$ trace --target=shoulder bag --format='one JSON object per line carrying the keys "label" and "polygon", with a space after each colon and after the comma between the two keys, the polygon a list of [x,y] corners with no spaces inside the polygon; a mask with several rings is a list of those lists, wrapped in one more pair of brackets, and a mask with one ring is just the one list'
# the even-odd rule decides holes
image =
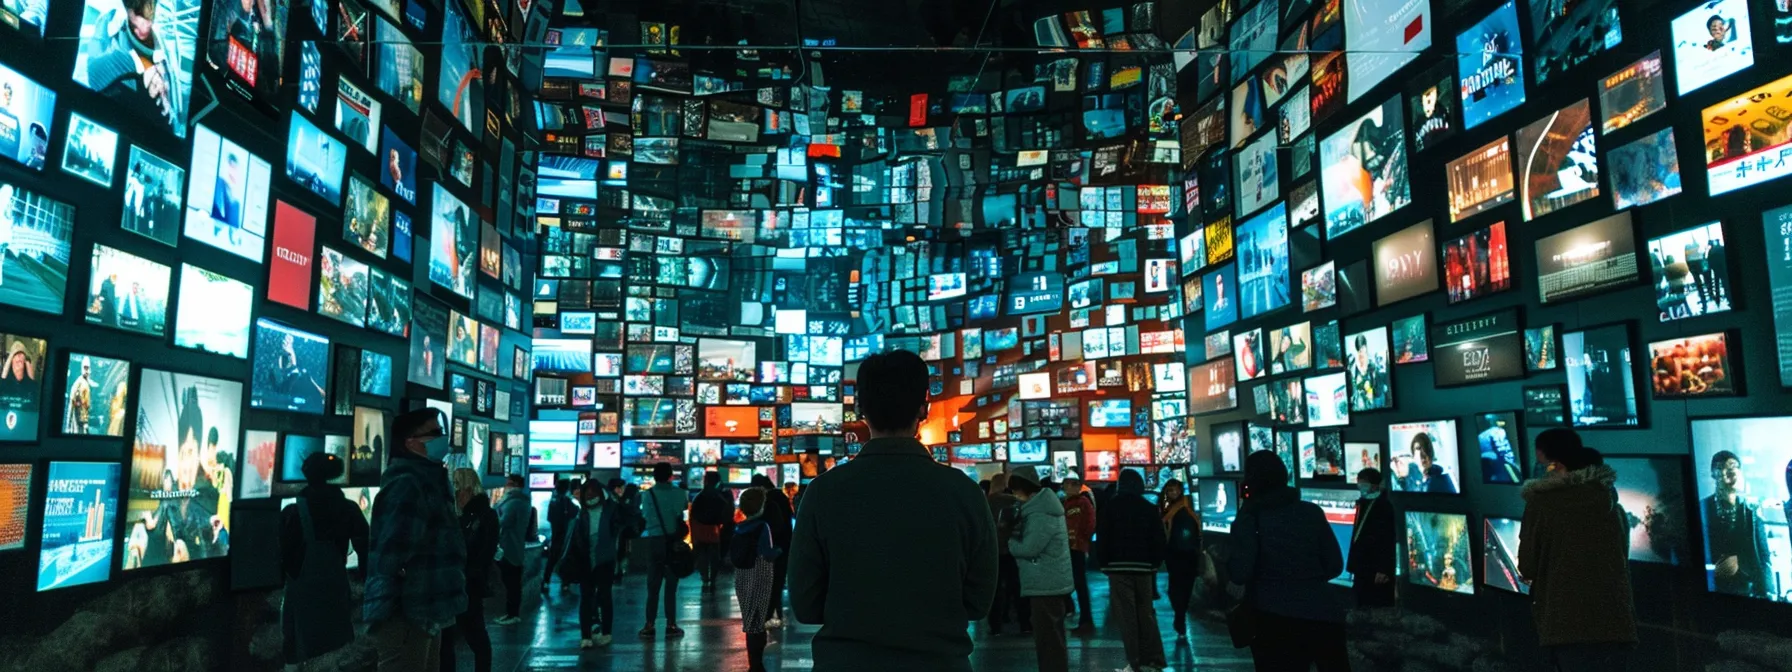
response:
{"label": "shoulder bag", "polygon": [[694,552],[688,544],[682,539],[681,535],[675,534],[676,529],[665,526],[662,513],[657,501],[657,491],[649,490],[655,516],[661,530],[665,532],[666,554],[665,563],[670,573],[680,579],[690,576],[695,570]]}

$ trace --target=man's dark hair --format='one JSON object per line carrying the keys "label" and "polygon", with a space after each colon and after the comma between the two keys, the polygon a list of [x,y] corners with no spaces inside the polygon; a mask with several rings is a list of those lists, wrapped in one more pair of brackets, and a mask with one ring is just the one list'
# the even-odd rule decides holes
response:
{"label": "man's dark hair", "polygon": [[399,445],[403,445],[420,429],[426,426],[432,421],[436,422],[445,433],[448,429],[441,411],[434,408],[424,407],[397,415],[392,421],[391,434]]}
{"label": "man's dark hair", "polygon": [[861,363],[857,379],[857,410],[871,428],[879,430],[892,430],[907,426],[919,418],[927,403],[929,377],[926,363],[915,353],[898,349],[871,356]]}
{"label": "man's dark hair", "polygon": [[1424,453],[1428,460],[1436,462],[1435,448],[1429,433],[1422,432],[1415,435],[1411,442],[1411,449],[1415,451]]}
{"label": "man's dark hair", "polygon": [[1246,457],[1243,485],[1248,498],[1250,494],[1259,493],[1287,486],[1289,476],[1287,467],[1279,456],[1269,450],[1259,450]]}
{"label": "man's dark hair", "polygon": [[1014,478],[1010,480],[1009,490],[1013,492],[1030,496],[1037,494],[1043,490],[1043,487],[1031,480],[1023,478]]}
{"label": "man's dark hair", "polygon": [[[1714,454],[1711,460],[1710,467],[1712,471],[1717,471],[1722,469],[1725,461],[1736,460],[1740,466],[1740,459],[1738,455],[1728,450],[1721,450]],[[1792,465],[1789,465],[1789,471],[1792,471]]]}
{"label": "man's dark hair", "polygon": [[1363,469],[1358,473],[1357,478],[1358,482],[1381,486],[1384,481],[1382,472],[1378,469],[1371,467]]}
{"label": "man's dark hair", "polygon": [[301,471],[307,483],[325,483],[331,480],[341,477],[344,472],[344,464],[342,458],[321,451],[307,456],[301,464]]}
{"label": "man's dark hair", "polygon": [[670,464],[665,462],[655,463],[653,470],[653,477],[657,483],[670,483],[673,479],[674,470]]}
{"label": "man's dark hair", "polygon": [[507,476],[506,482],[508,487],[523,487],[527,481],[523,475],[514,473]]}
{"label": "man's dark hair", "polygon": [[563,480],[560,480],[555,483],[555,492],[562,495],[566,494],[571,490],[572,484],[571,479],[567,479]]}
{"label": "man's dark hair", "polygon": [[720,473],[714,470],[705,472],[704,481],[704,488],[716,488],[721,484],[722,478]]}

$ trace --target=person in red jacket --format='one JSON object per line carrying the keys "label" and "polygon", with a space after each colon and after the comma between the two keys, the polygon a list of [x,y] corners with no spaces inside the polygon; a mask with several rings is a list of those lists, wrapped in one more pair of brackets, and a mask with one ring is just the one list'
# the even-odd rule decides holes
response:
{"label": "person in red jacket", "polygon": [[1080,636],[1090,636],[1095,634],[1092,615],[1091,601],[1086,572],[1086,561],[1097,520],[1094,500],[1084,488],[1080,479],[1069,477],[1062,482],[1062,491],[1065,495],[1064,507],[1068,532],[1079,625],[1070,632]]}

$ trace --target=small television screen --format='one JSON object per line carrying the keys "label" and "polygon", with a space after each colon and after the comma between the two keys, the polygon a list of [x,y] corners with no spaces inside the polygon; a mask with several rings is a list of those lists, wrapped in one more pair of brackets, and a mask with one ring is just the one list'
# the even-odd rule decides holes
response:
{"label": "small television screen", "polygon": [[1607,154],[1607,163],[1611,171],[1614,208],[1620,209],[1649,204],[1680,193],[1682,185],[1674,132],[1671,127],[1642,137],[1613,149]]}
{"label": "small television screen", "polygon": [[1031,272],[1018,274],[1005,282],[1007,290],[1004,299],[1006,306],[1005,314],[1012,316],[1059,312],[1062,308],[1064,299],[1064,279],[1062,274],[1051,272]]}
{"label": "small television screen", "polygon": [[598,193],[597,176],[601,161],[585,157],[557,154],[549,154],[541,157],[538,172],[536,189],[539,196],[592,200],[597,198]]}
{"label": "small television screen", "polygon": [[440,183],[435,183],[434,190],[428,273],[431,281],[463,297],[472,298],[473,294],[479,219],[465,203],[446,190]]}
{"label": "small television screen", "polygon": [[938,273],[929,276],[927,300],[932,301],[963,297],[967,290],[966,273]]}
{"label": "small television screen", "polygon": [[386,257],[391,240],[390,228],[392,209],[389,199],[375,189],[372,183],[357,174],[349,179],[343,217],[343,238],[351,244],[382,259]]}
{"label": "small television screen", "polygon": [[1406,511],[1407,561],[1405,571],[1408,583],[1460,594],[1473,594],[1476,589],[1470,556],[1471,540],[1467,515],[1417,511]]}
{"label": "small television screen", "polygon": [[[17,5],[0,5],[0,23],[22,32],[28,36],[42,38],[44,32],[47,15],[47,5],[28,5],[21,3]],[[23,512],[21,512],[18,525],[22,532],[24,525]],[[27,475],[30,469],[26,469]]]}
{"label": "small television screen", "polygon": [[70,122],[61,162],[63,171],[109,189],[112,185],[118,152],[119,136],[116,131],[98,124],[76,113],[71,113],[68,118]]}
{"label": "small television screen", "polygon": [[1602,122],[1603,133],[1608,134],[1630,125],[1666,108],[1665,79],[1661,51],[1657,50],[1600,80],[1598,91],[1600,106],[1605,115]]}
{"label": "small television screen", "polygon": [[158,337],[165,335],[168,303],[172,272],[170,267],[97,243],[93,248],[91,280],[85,310],[85,322],[91,324]]}
{"label": "small television screen", "polygon": [[1703,110],[1702,115],[1709,193],[1714,196],[1783,177],[1792,173],[1792,168],[1781,164],[1776,160],[1792,146],[1792,136],[1776,124],[1754,125],[1751,121],[1772,117],[1784,109],[1778,106],[1781,93],[1792,87],[1792,74],[1750,90],[1739,93]]}
{"label": "small television screen", "polygon": [[1488,516],[1484,520],[1485,527],[1484,534],[1483,582],[1489,587],[1525,595],[1530,594],[1530,584],[1518,572],[1518,554],[1521,532],[1521,520]]}
{"label": "small television screen", "polygon": [[1158,393],[1177,393],[1185,391],[1186,385],[1185,371],[1180,363],[1173,362],[1171,363],[1152,364],[1153,390]]}
{"label": "small television screen", "polygon": [[1298,377],[1270,382],[1262,388],[1267,388],[1270,399],[1270,419],[1276,423],[1286,425],[1304,424],[1306,407],[1303,381]]}
{"label": "small television screen", "polygon": [[1635,379],[1630,330],[1627,324],[1619,323],[1581,331],[1566,332],[1563,336],[1564,361],[1568,384],[1568,406],[1573,425],[1577,427],[1630,427],[1640,425],[1638,402],[1639,391]]}
{"label": "small television screen", "polygon": [[[139,384],[136,425],[125,522],[127,539],[122,566],[127,570],[228,556],[229,551],[231,484],[239,458],[243,390],[240,382],[148,369],[143,370]],[[176,531],[169,535],[167,525],[173,525]],[[181,516],[173,522],[164,516]]]}
{"label": "small television screen", "polygon": [[342,183],[347,157],[346,145],[318,127],[295,110],[290,117],[285,174],[292,181],[333,205],[341,205]]}
{"label": "small television screen", "polygon": [[70,352],[64,379],[62,426],[62,433],[77,436],[104,436],[123,437],[125,433],[123,412],[113,413],[110,409],[125,409],[129,387],[131,365],[128,361]]}
{"label": "small television screen", "polygon": [[1328,260],[1322,264],[1302,272],[1302,302],[1303,312],[1311,312],[1334,306],[1337,301],[1336,276],[1334,262]]}
{"label": "small television screen", "polygon": [[254,293],[252,286],[211,271],[182,263],[174,339],[175,345],[242,359],[248,357],[250,322]]}
{"label": "small television screen", "polygon": [[0,180],[0,222],[5,222],[10,232],[4,251],[0,251],[0,278],[5,280],[5,291],[0,291],[0,304],[61,316],[64,308],[72,250],[71,242],[75,224],[75,208]]}
{"label": "small television screen", "polygon": [[840,431],[844,421],[844,406],[840,404],[809,402],[797,402],[790,405],[791,428],[795,434],[801,435],[810,434],[835,434]]}
{"label": "small television screen", "polygon": [[1640,278],[1634,232],[1630,212],[1622,212],[1556,234],[1540,238],[1535,243],[1539,280],[1539,292],[1542,303],[1549,304],[1581,298],[1634,283]]}
{"label": "small television screen", "polygon": [[1748,0],[1707,0],[1670,21],[1671,38],[1674,46],[1675,77],[1678,87],[1678,94],[1682,96],[1751,66],[1755,63]]}
{"label": "small television screen", "polygon": [[1339,372],[1319,376],[1306,378],[1304,382],[1308,425],[1312,427],[1328,427],[1345,426],[1350,423],[1349,395],[1346,372]]}
{"label": "small television screen", "polygon": [[1525,478],[1525,464],[1519,450],[1523,436],[1515,411],[1476,413],[1473,418],[1476,441],[1480,460],[1483,483],[1513,485],[1522,484]]}
{"label": "small television screen", "polygon": [[1229,263],[1210,272],[1203,277],[1203,297],[1206,329],[1211,332],[1225,327],[1238,320],[1238,309],[1236,272],[1235,265]]}
{"label": "small television screen", "polygon": [[1773,509],[1788,501],[1787,466],[1792,463],[1792,445],[1782,439],[1792,431],[1792,417],[1755,417],[1723,419],[1695,419],[1691,421],[1692,461],[1705,547],[1704,570],[1710,592],[1777,602],[1792,600],[1780,587],[1792,582],[1792,556],[1778,550],[1784,547],[1785,531],[1774,522],[1785,512]]}
{"label": "small television screen", "polygon": [[362,350],[358,384],[357,388],[360,393],[383,397],[391,395],[393,357],[369,350]]}
{"label": "small television screen", "polygon": [[704,436],[710,437],[755,439],[759,437],[759,407],[747,406],[706,406],[705,411],[705,427]]}
{"label": "small television screen", "polygon": [[388,126],[382,127],[380,158],[380,183],[394,194],[408,203],[415,204],[417,195],[416,178],[416,152]]}
{"label": "small television screen", "polygon": [[1238,494],[1238,481],[1229,479],[1201,478],[1198,484],[1202,530],[1223,533],[1229,533],[1238,513],[1240,501]]}
{"label": "small television screen", "polygon": [[[722,441],[713,439],[691,439],[684,441],[685,455],[683,464],[695,466],[717,465],[721,459]],[[702,479],[698,479],[699,484]]]}
{"label": "small television screen", "polygon": [[1530,3],[1533,52],[1531,56],[1537,83],[1541,85],[1603,51],[1617,47],[1623,41],[1618,8],[1619,0],[1595,0],[1564,7],[1538,2]]}
{"label": "small television screen", "polygon": [[1106,428],[1126,428],[1131,426],[1131,405],[1130,400],[1094,400],[1089,403],[1089,423],[1091,427]]}
{"label": "small television screen", "polygon": [[1509,137],[1501,136],[1486,145],[1447,163],[1445,169],[1449,191],[1449,206],[1452,224],[1513,201],[1515,195]]}
{"label": "small television screen", "polygon": [[697,346],[697,376],[699,380],[747,382],[754,382],[754,372],[757,366],[757,343],[750,341],[705,338],[699,340]]}
{"label": "small television screen", "polygon": [[170,246],[177,245],[180,228],[183,191],[186,185],[186,171],[138,146],[132,146],[124,178],[124,206],[120,223],[121,228]]}
{"label": "small television screen", "polygon": [[1630,561],[1679,565],[1692,561],[1689,519],[1685,495],[1686,469],[1684,456],[1613,456],[1607,455],[1604,462],[1616,472],[1615,488],[1628,530]]}
{"label": "small television screen", "polygon": [[187,194],[185,233],[188,237],[256,262],[261,262],[267,226],[268,200],[272,169],[269,163],[203,125],[195,127],[192,149],[193,158]]}
{"label": "small television screen", "polygon": [[1325,207],[1326,234],[1328,241],[1358,229],[1406,205],[1411,199],[1400,96],[1395,96],[1326,137],[1320,144],[1322,172],[1322,201]]}
{"label": "small television screen", "polygon": [[1351,410],[1357,412],[1387,409],[1392,407],[1390,368],[1391,363],[1388,327],[1378,327],[1346,336],[1344,344],[1350,387]]}
{"label": "small television screen", "polygon": [[41,530],[36,588],[40,592],[60,588],[103,582],[111,577],[116,536],[116,516],[122,479],[120,463],[68,462],[52,462],[48,465]]}
{"label": "small television screen", "polygon": [[1241,422],[1215,424],[1212,428],[1214,451],[1214,466],[1220,473],[1234,473],[1242,471],[1244,455],[1250,452],[1245,445],[1244,427]]}
{"label": "small television screen", "polygon": [[1378,240],[1373,245],[1377,307],[1386,306],[1436,290],[1438,286],[1436,247],[1431,220],[1426,220]]}
{"label": "small television screen", "polygon": [[1111,482],[1117,479],[1120,471],[1119,454],[1117,450],[1106,450],[1084,449],[1084,468],[1083,477],[1085,481],[1094,482]]}
{"label": "small television screen", "polygon": [[1390,473],[1395,491],[1402,492],[1444,494],[1461,494],[1458,485],[1460,477],[1457,428],[1455,419],[1397,423],[1389,424]]}
{"label": "small television screen", "polygon": [[1431,341],[1434,380],[1438,388],[1521,378],[1525,375],[1524,352],[1525,343],[1522,335],[1519,314],[1515,308],[1461,320],[1434,325]]}
{"label": "small television screen", "polygon": [[0,463],[0,551],[24,549],[28,515],[33,501],[32,494],[33,465],[28,463]]}
{"label": "small television screen", "polygon": [[1583,99],[1519,129],[1514,136],[1518,151],[1517,157],[1519,198],[1524,220],[1528,221],[1600,196],[1600,189],[1597,144],[1589,101]]}
{"label": "small television screen", "polygon": [[364,263],[329,247],[322,247],[320,253],[318,299],[317,313],[358,327],[365,326],[369,288],[369,267]]}
{"label": "small television screen", "polygon": [[1188,399],[1190,413],[1208,413],[1236,409],[1238,404],[1235,380],[1234,361],[1230,358],[1211,361],[1191,367],[1188,372],[1189,393]]}
{"label": "small television screen", "polygon": [[324,413],[325,397],[328,386],[330,340],[322,336],[304,331],[264,318],[256,320],[256,337],[251,395],[251,407],[316,414]]}
{"label": "small television screen", "polygon": [[345,77],[339,77],[337,102],[335,108],[335,128],[353,144],[363,147],[370,153],[378,151],[379,138],[375,131],[381,127],[382,103]]}
{"label": "small television screen", "polygon": [[12,95],[0,105],[0,112],[9,123],[0,126],[0,136],[9,139],[0,155],[35,170],[41,170],[45,167],[54,130],[56,93],[6,66],[0,64],[0,86]]}
{"label": "small television screen", "polygon": [[[1314,503],[1320,508],[1344,558],[1350,557],[1350,548],[1355,532],[1359,494],[1355,489],[1344,490],[1340,489],[1308,487],[1300,490],[1301,501]],[[1329,581],[1334,585],[1351,586],[1355,582],[1352,573],[1346,569]]]}
{"label": "small television screen", "polygon": [[660,463],[667,463],[675,466],[681,466],[685,455],[681,440],[623,440],[621,448],[621,464],[632,466],[649,466]]}
{"label": "small television screen", "polygon": [[[106,97],[123,114],[153,121],[180,138],[185,138],[192,95],[193,65],[199,34],[200,0],[171,0],[160,2],[152,18],[138,18],[141,28],[132,28],[163,38],[157,40],[152,64],[145,66],[134,63],[120,66],[112,58],[136,56],[139,52],[126,50],[140,47],[113,41],[125,37],[118,31],[129,21],[121,16],[127,11],[122,4],[103,0],[88,0],[82,15],[78,52],[71,79],[77,83]],[[142,82],[152,78],[164,84],[153,96]],[[64,9],[76,3],[64,3]]]}
{"label": "small television screen", "polygon": [[[282,437],[280,482],[305,482],[302,464],[309,456],[320,452],[334,454],[346,461],[350,458],[347,442],[329,440],[336,437],[306,436],[289,434]],[[344,476],[332,482],[342,484],[347,482],[348,474],[345,470]]]}
{"label": "small television screen", "polygon": [[1521,105],[1525,100],[1525,67],[1515,0],[1508,0],[1456,37],[1456,59],[1465,128],[1471,129]]}
{"label": "small television screen", "polygon": [[1291,301],[1289,241],[1285,205],[1279,203],[1262,213],[1240,224],[1234,232],[1238,260],[1237,271],[1240,281],[1240,319],[1249,319],[1285,307]]}
{"label": "small television screen", "polygon": [[458,5],[449,4],[443,7],[441,56],[436,89],[436,100],[450,110],[457,121],[477,138],[484,127],[478,112],[485,97],[483,80],[479,69],[482,43],[476,37],[477,24],[469,22]]}
{"label": "small television screen", "polygon": [[1236,378],[1237,382],[1246,382],[1260,378],[1268,374],[1268,369],[1264,358],[1261,328],[1235,333],[1233,337],[1233,350],[1235,362]]}
{"label": "small television screen", "polygon": [[1312,368],[1314,351],[1310,322],[1303,322],[1292,325],[1267,330],[1269,348],[1267,354],[1271,374],[1279,374],[1304,370]]}
{"label": "small television screen", "polygon": [[1668,399],[1737,395],[1742,393],[1741,370],[1735,367],[1731,352],[1735,344],[1728,331],[1674,338],[1649,343],[1653,399]]}
{"label": "small television screen", "polygon": [[1529,427],[1561,427],[1569,425],[1566,404],[1566,388],[1560,385],[1544,385],[1542,386],[1528,386],[1523,389],[1524,401],[1524,421]]}
{"label": "small television screen", "polygon": [[1047,455],[1047,440],[1022,440],[1011,442],[1010,462],[1020,464],[1046,463]]}
{"label": "small television screen", "polygon": [[1018,329],[1013,327],[999,329],[991,329],[984,332],[982,336],[982,340],[985,351],[993,353],[1012,349],[1018,347],[1019,341]]}
{"label": "small television screen", "polygon": [[0,442],[34,442],[38,440],[38,429],[43,408],[45,381],[51,377],[47,366],[48,344],[46,340],[21,335],[0,333],[0,348],[4,348],[5,359],[0,361]]}
{"label": "small television screen", "polygon": [[1496,223],[1445,243],[1443,250],[1443,270],[1449,302],[1453,304],[1508,290],[1513,287],[1504,221]]}
{"label": "small television screen", "polygon": [[283,64],[287,46],[283,38],[286,34],[289,10],[287,0],[248,4],[227,0],[211,0],[211,26],[206,49],[206,60],[210,67],[223,73],[226,85],[248,97],[271,103],[280,90],[284,71]]}

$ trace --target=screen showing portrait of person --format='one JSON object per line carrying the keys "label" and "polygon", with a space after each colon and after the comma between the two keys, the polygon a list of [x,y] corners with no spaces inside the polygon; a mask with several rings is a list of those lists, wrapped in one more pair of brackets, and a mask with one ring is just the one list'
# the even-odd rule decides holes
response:
{"label": "screen showing portrait of person", "polygon": [[48,466],[41,529],[36,589],[40,592],[60,588],[103,582],[111,578],[116,537],[116,525],[122,467],[119,463],[73,462],[50,462]]}
{"label": "screen showing portrait of person", "polygon": [[200,33],[201,0],[163,0],[127,3],[120,0],[86,0],[79,31],[71,80],[102,95],[117,114],[148,121],[182,139],[186,138],[193,95],[193,66]]}
{"label": "screen showing portrait of person", "polygon": [[250,335],[249,330],[254,293],[252,286],[215,272],[182,263],[174,338],[175,345],[242,359],[248,356]]}
{"label": "screen showing portrait of person", "polygon": [[1457,426],[1455,420],[1437,420],[1389,424],[1390,472],[1395,491],[1401,492],[1460,495],[1460,477]]}
{"label": "screen showing portrait of person", "polygon": [[264,238],[266,234],[271,168],[269,163],[204,125],[195,126],[184,232],[186,236],[258,263],[262,261]]}
{"label": "screen showing portrait of person", "polygon": [[1373,245],[1377,306],[1382,307],[1434,291],[1438,288],[1438,275],[1435,239],[1431,220],[1426,220],[1378,240]]}
{"label": "screen showing portrait of person", "polygon": [[1577,427],[1631,427],[1640,425],[1638,397],[1639,391],[1635,377],[1635,365],[1632,354],[1632,337],[1628,323],[1618,323],[1580,331],[1566,332],[1563,336],[1564,364],[1568,386],[1568,406],[1573,425]]}
{"label": "screen showing portrait of person", "polygon": [[329,378],[328,360],[331,340],[323,336],[303,331],[265,318],[256,319],[255,335],[254,368],[251,390],[251,407],[282,411],[317,414],[323,414]]}
{"label": "screen showing portrait of person", "polygon": [[1206,330],[1213,331],[1226,327],[1238,319],[1238,308],[1236,270],[1234,264],[1225,264],[1203,276],[1203,295]]}
{"label": "screen showing portrait of person", "polygon": [[1787,511],[1774,509],[1788,502],[1787,468],[1792,466],[1792,447],[1781,438],[1792,432],[1792,417],[1755,417],[1722,419],[1695,419],[1691,421],[1692,461],[1705,547],[1704,567],[1708,590],[1715,593],[1779,602],[1789,601],[1784,587],[1792,584],[1792,555],[1784,551],[1789,541],[1782,521]]}
{"label": "screen showing portrait of person", "polygon": [[160,338],[166,334],[168,299],[172,273],[170,267],[97,243],[93,248],[91,281],[85,308],[85,319],[87,323]]}
{"label": "screen showing portrait of person", "polygon": [[387,125],[381,128],[380,153],[380,183],[389,191],[407,203],[415,204],[417,195],[416,176],[417,152]]}
{"label": "screen showing portrait of person", "polygon": [[0,442],[36,442],[43,408],[43,397],[49,375],[46,363],[48,355],[48,342],[43,339],[15,334],[0,333],[0,347],[5,359],[0,362]]}
{"label": "screen showing portrait of person", "polygon": [[1349,377],[1351,411],[1360,412],[1392,408],[1392,399],[1390,369],[1391,363],[1388,327],[1378,327],[1367,331],[1347,335],[1344,342],[1347,370]]}
{"label": "screen showing portrait of person", "polygon": [[1549,304],[1582,298],[1631,284],[1640,279],[1634,228],[1629,211],[1613,215],[1552,235],[1539,238],[1535,243],[1540,301]]}
{"label": "screen showing portrait of person", "polygon": [[1752,66],[1755,60],[1752,31],[1747,0],[1707,0],[1670,21],[1678,96],[1682,96]]}
{"label": "screen showing portrait of person", "polygon": [[241,436],[242,383],[144,368],[141,376],[126,514],[126,540],[123,567],[128,570],[228,556],[230,507],[235,486]]}

